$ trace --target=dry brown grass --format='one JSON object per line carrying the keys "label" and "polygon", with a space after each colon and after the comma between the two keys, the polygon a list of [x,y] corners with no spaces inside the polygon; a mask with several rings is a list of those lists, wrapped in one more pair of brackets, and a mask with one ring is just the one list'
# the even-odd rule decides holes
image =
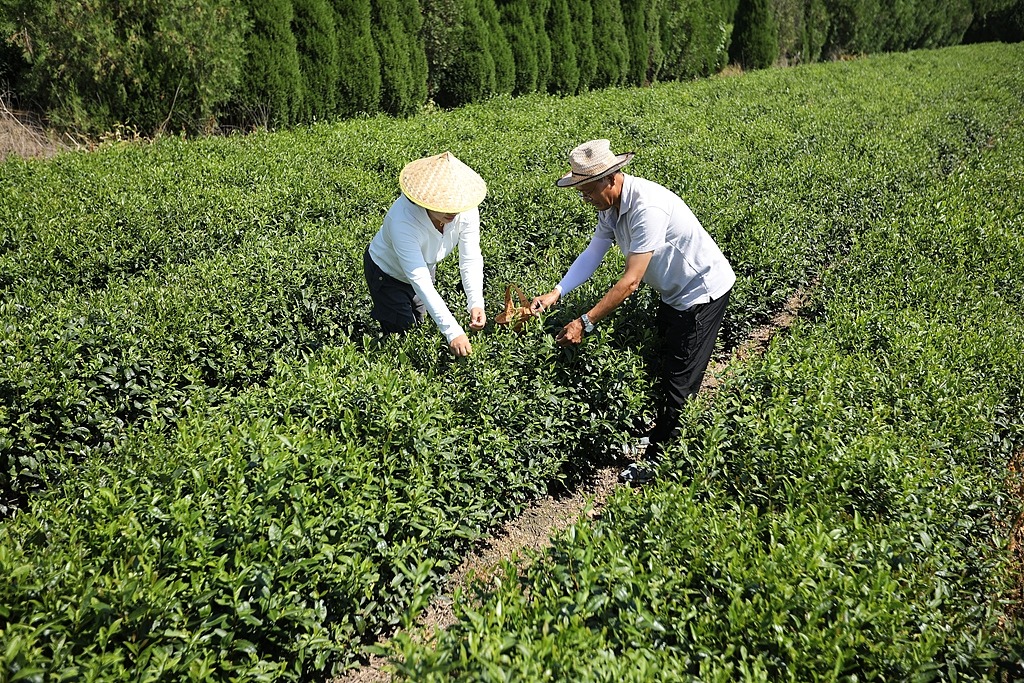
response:
{"label": "dry brown grass", "polygon": [[60,152],[78,146],[62,142],[29,115],[12,109],[9,105],[5,97],[0,96],[0,162],[12,156],[24,158],[49,158]]}
{"label": "dry brown grass", "polygon": [[717,73],[712,76],[717,77],[726,78],[744,75],[744,71],[740,65],[734,63],[730,63],[725,66]]}

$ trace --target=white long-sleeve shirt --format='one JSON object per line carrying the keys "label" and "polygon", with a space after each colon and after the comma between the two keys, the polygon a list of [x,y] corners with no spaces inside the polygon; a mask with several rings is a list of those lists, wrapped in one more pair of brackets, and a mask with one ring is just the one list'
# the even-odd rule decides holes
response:
{"label": "white long-sleeve shirt", "polygon": [[449,342],[465,333],[436,289],[434,283],[436,264],[458,247],[462,283],[467,299],[467,311],[484,307],[483,288],[483,260],[480,247],[479,210],[475,208],[461,213],[440,232],[433,225],[425,209],[401,194],[388,212],[380,229],[370,243],[369,250],[372,259],[384,272],[400,281],[411,284],[432,319]]}

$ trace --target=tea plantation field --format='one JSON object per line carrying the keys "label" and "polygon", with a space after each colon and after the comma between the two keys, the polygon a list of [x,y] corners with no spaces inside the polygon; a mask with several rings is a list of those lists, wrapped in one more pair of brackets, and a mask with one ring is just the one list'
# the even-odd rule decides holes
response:
{"label": "tea plantation field", "polygon": [[[492,324],[472,337],[474,356],[456,361],[431,323],[400,339],[377,338],[362,280],[361,254],[397,194],[397,172],[410,159],[450,149],[489,182],[481,213],[488,316],[497,316],[508,283],[534,294],[549,290],[588,239],[595,217],[577,195],[553,187],[576,143],[601,136],[638,155],[626,170],[678,190],[718,241],[739,275],[721,341],[723,357],[776,311],[794,290],[816,283],[800,320],[761,357],[734,362],[722,388],[692,403],[656,486],[616,492],[601,515],[558,534],[551,551],[456,600],[460,622],[428,643],[400,634],[391,644],[397,675],[413,680],[721,681],[1010,680],[1024,678],[1019,559],[1013,538],[1021,506],[1020,460],[1024,444],[1024,45],[975,45],[562,98],[530,95],[400,120],[379,117],[241,137],[108,144],[97,151],[0,165],[0,613],[0,681],[326,680],[364,660],[372,645],[410,625],[474,543],[549,489],[574,485],[595,466],[615,464],[629,424],[643,416],[652,384],[645,370],[656,298],[643,288],[577,350],[556,348],[549,333],[590,305],[618,277],[621,260],[610,259],[592,281],[519,335]],[[442,295],[462,312],[457,263],[444,263],[437,274]]]}

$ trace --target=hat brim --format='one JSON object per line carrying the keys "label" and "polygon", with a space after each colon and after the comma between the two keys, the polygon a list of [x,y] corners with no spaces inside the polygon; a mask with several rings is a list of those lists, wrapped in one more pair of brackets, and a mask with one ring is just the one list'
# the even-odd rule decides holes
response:
{"label": "hat brim", "polygon": [[614,164],[600,173],[593,175],[577,175],[570,172],[555,181],[556,186],[564,188],[569,188],[590,182],[598,180],[618,171],[632,160],[635,155],[634,151],[621,154],[615,156],[619,160]]}
{"label": "hat brim", "polygon": [[450,203],[436,202],[425,198],[414,196],[402,189],[403,194],[413,203],[425,209],[442,214],[458,214],[476,208],[483,200],[486,194],[486,190],[481,191],[477,190],[470,196],[463,198],[460,202]]}

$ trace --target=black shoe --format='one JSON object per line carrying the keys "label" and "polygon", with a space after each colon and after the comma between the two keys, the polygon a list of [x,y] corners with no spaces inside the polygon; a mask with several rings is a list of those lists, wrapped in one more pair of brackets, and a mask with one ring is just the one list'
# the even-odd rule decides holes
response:
{"label": "black shoe", "polygon": [[642,463],[632,463],[620,472],[618,478],[620,483],[632,486],[639,486],[654,480],[657,476],[656,470],[651,465]]}
{"label": "black shoe", "polygon": [[634,421],[628,432],[635,438],[645,438],[650,436],[656,426],[656,422],[652,420],[647,421],[639,419]]}

